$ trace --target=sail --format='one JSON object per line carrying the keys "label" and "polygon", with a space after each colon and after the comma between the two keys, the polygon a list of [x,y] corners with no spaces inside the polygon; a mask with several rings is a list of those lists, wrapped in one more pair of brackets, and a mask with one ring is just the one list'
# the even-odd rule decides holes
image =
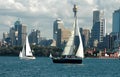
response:
{"label": "sail", "polygon": [[28,36],[26,36],[26,56],[33,56],[31,50],[28,39]]}
{"label": "sail", "polygon": [[69,39],[63,52],[62,55],[71,55],[73,51],[74,47],[73,42],[74,44],[74,32],[73,30]]}
{"label": "sail", "polygon": [[79,30],[78,25],[76,25],[77,29],[80,42],[78,49],[76,53],[76,56],[79,57],[84,58],[84,53],[82,40],[80,31]]}
{"label": "sail", "polygon": [[19,57],[23,57],[22,54],[21,50],[19,56]]}
{"label": "sail", "polygon": [[50,53],[49,57],[52,58],[52,54]]}
{"label": "sail", "polygon": [[119,46],[118,53],[118,57],[120,57],[120,48]]}
{"label": "sail", "polygon": [[19,57],[25,57],[25,45],[24,43],[22,50],[23,51],[20,51]]}
{"label": "sail", "polygon": [[[62,54],[63,55],[72,55],[73,54],[74,46],[74,32],[75,34],[74,29],[71,33],[71,36],[70,36],[68,41]],[[74,22],[73,27],[75,24]]]}

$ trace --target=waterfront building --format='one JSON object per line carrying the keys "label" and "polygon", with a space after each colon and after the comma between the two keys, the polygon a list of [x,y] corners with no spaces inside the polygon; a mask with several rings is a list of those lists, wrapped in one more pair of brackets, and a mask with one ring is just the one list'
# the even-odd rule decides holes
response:
{"label": "waterfront building", "polygon": [[2,45],[6,46],[11,45],[11,40],[9,36],[9,33],[8,32],[4,32],[3,34]]}
{"label": "waterfront building", "polygon": [[99,10],[95,10],[97,11],[93,11],[93,26],[91,32],[91,43],[92,41],[91,46],[95,47],[93,45],[94,41],[98,40],[98,44],[99,43],[103,42],[103,39],[106,33],[106,24],[104,16],[104,12]]}
{"label": "waterfront building", "polygon": [[58,19],[54,21],[53,28],[53,38],[56,42],[56,46],[61,48],[62,47],[65,45],[68,40],[70,33],[70,31],[64,27],[64,24],[62,20],[60,19]]}
{"label": "waterfront building", "polygon": [[61,47],[61,28],[63,28],[63,21],[60,19],[58,19],[54,21],[53,28],[53,38],[56,42],[56,45],[57,47]]}
{"label": "waterfront building", "polygon": [[3,40],[9,37],[9,33],[8,32],[4,32],[3,35]]}
{"label": "waterfront building", "polygon": [[9,36],[11,39],[11,45],[15,45],[16,43],[16,39],[18,35],[16,32],[14,27],[11,27],[9,32]]}
{"label": "waterfront building", "polygon": [[20,31],[18,32],[19,36],[17,36],[21,39],[19,39],[20,43],[19,45],[23,45],[25,43],[27,32],[27,26],[23,24],[20,26]]}
{"label": "waterfront building", "polygon": [[113,40],[114,44],[113,43],[114,46],[114,50],[112,51],[116,51],[116,48],[118,50],[120,46],[120,9],[116,10],[113,12],[113,20],[112,31],[111,35],[114,36],[114,42]]}
{"label": "waterfront building", "polygon": [[20,20],[17,20],[14,25],[15,31],[15,37],[16,45],[23,45],[24,41],[25,42],[27,31],[27,26],[23,24],[22,24]]}
{"label": "waterfront building", "polygon": [[113,14],[113,20],[112,33],[117,33],[115,34],[120,33],[120,9],[116,10],[115,10]]}
{"label": "waterfront building", "polygon": [[9,33],[8,32],[6,36],[6,33],[3,33],[3,40],[7,40],[7,44],[9,41],[9,44],[13,46],[13,45],[16,46],[22,46],[24,43],[26,38],[27,30],[27,26],[23,24],[22,24],[20,20],[17,20],[14,24],[14,26],[10,28]]}
{"label": "waterfront building", "polygon": [[29,35],[29,40],[30,44],[37,45],[39,44],[40,40],[40,30],[33,29]]}
{"label": "waterfront building", "polygon": [[89,45],[90,32],[89,29],[83,29],[82,32],[82,38],[84,47],[88,47]]}

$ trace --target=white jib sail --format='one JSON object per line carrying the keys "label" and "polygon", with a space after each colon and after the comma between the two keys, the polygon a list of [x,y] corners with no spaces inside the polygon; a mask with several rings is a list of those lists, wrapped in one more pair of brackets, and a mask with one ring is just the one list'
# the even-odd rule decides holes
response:
{"label": "white jib sail", "polygon": [[23,57],[22,54],[22,52],[20,50],[19,57]]}
{"label": "white jib sail", "polygon": [[120,57],[120,48],[119,46],[118,53],[118,57]]}
{"label": "white jib sail", "polygon": [[24,49],[25,45],[24,43],[22,50],[23,51],[20,51],[19,57],[25,57],[25,47]]}

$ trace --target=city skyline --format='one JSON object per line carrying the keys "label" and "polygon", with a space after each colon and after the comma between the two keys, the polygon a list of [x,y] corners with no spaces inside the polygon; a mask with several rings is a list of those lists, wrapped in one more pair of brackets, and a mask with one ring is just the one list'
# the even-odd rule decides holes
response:
{"label": "city skyline", "polygon": [[72,8],[75,3],[78,7],[78,15],[79,27],[86,28],[90,30],[92,29],[93,24],[92,20],[93,21],[92,17],[93,11],[97,9],[104,10],[104,15],[106,19],[106,23],[107,33],[112,31],[112,15],[114,11],[120,7],[119,5],[120,1],[118,0],[109,0],[109,3],[108,0],[76,0],[78,1],[70,0],[61,1],[59,0],[43,0],[45,1],[39,0],[23,0],[25,1],[17,0],[5,0],[7,1],[0,0],[0,28],[0,39],[2,39],[2,36],[3,32],[9,32],[10,27],[14,25],[14,23],[19,17],[24,25],[25,23],[28,28],[28,32],[30,32],[33,27],[41,30],[41,36],[49,38],[52,38],[53,28],[52,30],[53,24],[53,23],[57,18],[61,18],[62,21],[63,19],[64,25],[65,27],[69,28],[73,27],[72,26],[74,15],[72,11]]}

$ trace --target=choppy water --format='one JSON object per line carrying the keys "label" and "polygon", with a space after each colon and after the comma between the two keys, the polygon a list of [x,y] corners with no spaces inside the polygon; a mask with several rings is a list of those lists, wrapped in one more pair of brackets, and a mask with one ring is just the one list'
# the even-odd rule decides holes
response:
{"label": "choppy water", "polygon": [[48,58],[39,57],[35,60],[21,60],[17,57],[0,57],[0,77],[120,77],[120,60],[116,59],[85,59],[83,60],[83,64],[56,64],[52,63],[52,60]]}

